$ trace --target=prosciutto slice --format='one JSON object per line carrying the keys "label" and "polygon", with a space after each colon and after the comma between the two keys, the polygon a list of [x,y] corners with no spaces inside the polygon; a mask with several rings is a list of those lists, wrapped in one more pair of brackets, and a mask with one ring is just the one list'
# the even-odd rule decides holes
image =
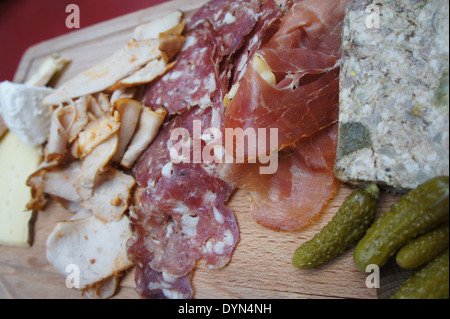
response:
{"label": "prosciutto slice", "polygon": [[[226,109],[225,124],[227,128],[253,128],[256,132],[260,128],[278,128],[279,149],[283,149],[304,137],[310,136],[338,120],[339,86],[340,33],[346,5],[350,0],[337,1],[331,5],[329,0],[305,0],[294,3],[282,19],[278,31],[255,53],[265,61],[278,80],[276,84],[267,83],[253,67],[248,67],[240,83],[238,90]],[[262,149],[258,150],[259,154],[265,154],[273,150],[267,145]]]}
{"label": "prosciutto slice", "polygon": [[[347,0],[332,2],[325,0],[292,1],[288,10],[281,20],[278,29],[268,41],[263,42],[255,54],[266,63],[276,79],[275,84],[265,80],[258,71],[249,63],[244,75],[237,73],[238,89],[228,103],[225,115],[225,124],[227,128],[254,129],[257,133],[259,128],[277,128],[279,157],[277,173],[270,175],[259,175],[259,164],[222,164],[218,172],[222,179],[237,187],[249,190],[251,199],[251,211],[256,220],[264,226],[280,231],[297,231],[303,229],[316,219],[336,192],[338,183],[333,174],[333,167],[336,153],[339,97],[339,61],[341,54],[341,31]],[[258,156],[277,150],[267,145],[259,145]],[[245,153],[246,158],[250,160],[250,153]]]}
{"label": "prosciutto slice", "polygon": [[298,231],[303,229],[316,219],[337,191],[338,181],[334,178],[333,169],[337,146],[338,125],[335,124],[316,133],[312,136],[303,139],[281,152],[279,157],[278,170],[274,175],[259,175],[259,164],[230,164],[222,165],[219,170],[220,176],[234,185],[250,192],[251,206],[251,212],[257,222],[269,228],[279,231]]}
{"label": "prosciutto slice", "polygon": [[249,63],[256,52],[260,47],[264,40],[268,38],[277,27],[277,23],[276,23],[281,15],[281,11],[279,5],[274,1],[267,1],[261,8],[260,13],[260,17],[251,32],[246,38],[244,43],[234,57],[233,72],[231,85],[239,83],[246,71]]}

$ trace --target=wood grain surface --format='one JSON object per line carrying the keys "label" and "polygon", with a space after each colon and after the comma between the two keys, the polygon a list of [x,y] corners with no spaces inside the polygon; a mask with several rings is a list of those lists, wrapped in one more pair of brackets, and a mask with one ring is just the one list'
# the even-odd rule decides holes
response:
{"label": "wood grain surface", "polygon": [[[352,189],[342,183],[336,196],[329,204],[320,218],[305,231],[293,233],[276,232],[265,228],[256,223],[249,212],[250,203],[246,192],[237,190],[228,204],[237,216],[241,235],[241,240],[229,265],[221,270],[210,270],[200,261],[194,273],[193,283],[196,299],[280,299],[339,298],[372,299],[377,298],[377,291],[366,287],[366,274],[358,272],[353,265],[353,249],[349,249],[346,253],[336,259],[313,270],[303,271],[292,266],[291,259],[296,248],[319,232],[332,218]],[[47,56],[56,52],[73,60],[57,83],[56,87],[81,71],[97,63],[114,52],[131,38],[133,29],[138,25],[177,9],[184,11],[188,17],[206,0],[177,0],[137,12],[84,29],[31,47],[23,57],[15,77],[15,82],[23,82],[40,64]],[[52,201],[45,211],[37,212],[34,227],[34,241],[31,248],[0,247],[0,298],[47,298],[51,299],[72,298],[85,298],[80,291],[66,288],[64,275],[59,273],[47,261],[45,253],[45,244],[48,236],[57,222],[68,219],[71,215],[56,203]],[[122,277],[120,291],[114,298],[127,299],[140,297],[135,291],[134,272],[132,268]],[[382,194],[379,206],[379,214],[385,211],[399,198],[386,194]]]}

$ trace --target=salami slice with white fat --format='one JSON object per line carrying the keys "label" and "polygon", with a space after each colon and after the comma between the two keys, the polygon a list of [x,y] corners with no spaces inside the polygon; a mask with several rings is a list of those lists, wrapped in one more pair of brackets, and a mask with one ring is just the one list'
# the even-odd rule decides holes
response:
{"label": "salami slice with white fat", "polygon": [[234,54],[242,45],[246,36],[252,31],[260,16],[259,12],[261,5],[261,1],[255,0],[235,0],[231,1],[213,0],[201,8],[187,23],[186,43],[176,58],[177,65],[161,79],[149,87],[145,96],[145,104],[155,109],[162,106],[166,107],[170,113],[180,113],[196,105],[203,109],[216,105],[214,101],[216,97],[223,101],[220,89],[224,84],[228,85],[229,77],[225,76],[223,70],[230,66],[230,61],[226,57]]}
{"label": "salami slice with white fat", "polygon": [[148,299],[191,299],[193,294],[191,282],[191,274],[178,278],[168,276],[163,273],[155,271],[148,266],[142,266],[138,265],[136,269],[137,286],[136,288],[139,294]]}
{"label": "salami slice with white fat", "polygon": [[259,18],[259,12],[261,5],[261,1],[257,0],[236,0],[230,1],[214,0],[209,2],[199,9],[196,13],[190,20],[187,25],[187,29],[191,29],[195,28],[200,24],[209,21],[220,36],[222,40],[223,54],[224,56],[232,54],[236,52],[242,44],[244,38],[254,27]]}
{"label": "salami slice with white fat", "polygon": [[217,88],[218,76],[218,66],[221,56],[221,51],[220,38],[209,22],[203,24],[187,34],[185,44],[177,58],[177,65],[159,80],[149,87],[145,97],[145,104],[151,107],[155,110],[159,107],[163,106],[171,113],[179,113],[188,109],[192,106],[197,105],[204,109],[212,105],[211,99]]}
{"label": "salami slice with white fat", "polygon": [[[219,178],[215,173],[215,169],[211,169],[211,165],[188,163],[172,164],[170,157],[170,147],[172,143],[170,136],[171,129],[183,127],[189,132],[193,132],[192,119],[199,119],[206,125],[211,122],[212,115],[211,108],[206,112],[195,108],[176,117],[164,127],[162,132],[134,168],[133,173],[142,189],[135,210],[135,216],[131,220],[134,236],[130,242],[128,252],[133,261],[139,265],[148,265],[152,271],[174,278],[183,278],[192,272],[198,260],[204,259],[211,268],[222,268],[229,262],[239,240],[239,230],[233,212],[224,204],[232,194],[233,188]],[[136,282],[147,281],[147,286],[151,285],[148,278],[155,278],[154,275],[150,276],[145,268],[136,274]],[[170,289],[170,294],[174,294],[176,290]],[[145,295],[154,293],[147,291]]]}
{"label": "salami slice with white fat", "polygon": [[[190,275],[199,259],[204,259],[210,267],[216,269],[224,267],[229,262],[239,240],[239,230],[233,212],[223,204],[230,197],[231,189],[217,177],[213,177],[199,165],[189,164],[182,164],[174,166],[171,178],[164,177],[160,179],[155,188],[149,188],[143,192],[139,207],[136,212],[136,218],[132,218],[132,227],[135,238],[130,242],[128,253],[131,259],[143,268],[150,267],[145,271],[136,272],[136,283],[145,282],[150,291],[155,282],[148,275],[150,269],[175,281]],[[162,287],[154,286],[157,290]]]}
{"label": "salami slice with white fat", "polygon": [[228,264],[239,238],[239,234],[235,218],[231,210],[223,204],[231,194],[231,188],[219,178],[212,176],[199,165],[187,164],[173,165],[170,177],[162,177],[155,187],[144,192],[141,198],[141,204],[137,213],[140,218],[146,220],[148,236],[159,240],[147,241],[146,245],[154,254],[151,264],[152,269],[178,277],[184,276],[193,269],[197,260],[205,259],[212,268],[220,268]]}

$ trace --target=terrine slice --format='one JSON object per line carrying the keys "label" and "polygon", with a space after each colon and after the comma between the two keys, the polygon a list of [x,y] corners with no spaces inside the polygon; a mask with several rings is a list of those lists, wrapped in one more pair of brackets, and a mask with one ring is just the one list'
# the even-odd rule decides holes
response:
{"label": "terrine slice", "polygon": [[449,0],[413,0],[379,1],[367,0],[352,2],[347,11],[343,31],[343,53],[340,84],[340,126],[338,152],[335,165],[335,176],[342,181],[357,184],[372,182],[396,191],[406,191],[416,187],[430,178],[441,175],[449,175]]}

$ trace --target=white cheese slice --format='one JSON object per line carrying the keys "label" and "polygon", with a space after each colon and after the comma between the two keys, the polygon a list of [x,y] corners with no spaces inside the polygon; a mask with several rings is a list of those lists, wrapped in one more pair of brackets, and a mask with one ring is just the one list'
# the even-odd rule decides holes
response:
{"label": "white cheese slice", "polygon": [[35,146],[40,145],[46,142],[49,132],[51,116],[50,109],[42,104],[43,98],[53,92],[53,88],[39,87],[5,81],[0,84],[0,104],[2,116],[7,127],[19,137],[24,144]]}
{"label": "white cheese slice", "polygon": [[33,173],[38,167],[41,159],[39,148],[24,145],[14,133],[8,132],[0,141],[0,241],[0,245],[27,247],[30,245],[29,230],[32,212],[26,210],[26,205],[31,199],[31,190],[26,184],[29,175]]}

